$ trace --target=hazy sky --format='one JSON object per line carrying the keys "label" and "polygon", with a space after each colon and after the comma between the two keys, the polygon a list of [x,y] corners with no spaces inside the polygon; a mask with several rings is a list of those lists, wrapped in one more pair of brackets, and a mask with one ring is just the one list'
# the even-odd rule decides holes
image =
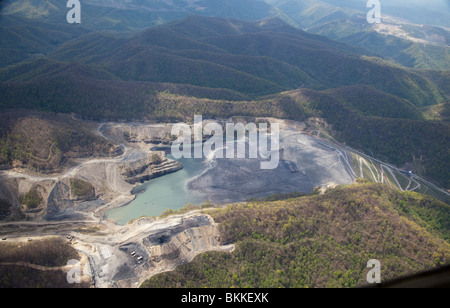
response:
{"label": "hazy sky", "polygon": [[380,0],[381,3],[388,6],[405,6],[409,7],[414,6],[425,6],[431,8],[446,8],[450,10],[450,0]]}

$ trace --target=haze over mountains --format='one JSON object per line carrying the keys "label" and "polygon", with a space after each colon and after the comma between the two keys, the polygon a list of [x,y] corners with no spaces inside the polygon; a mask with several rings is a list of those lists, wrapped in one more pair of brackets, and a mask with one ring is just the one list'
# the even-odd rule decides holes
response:
{"label": "haze over mountains", "polygon": [[[213,0],[185,1],[127,1],[119,0],[113,1],[92,0],[83,2],[83,13],[82,24],[70,28],[80,27],[92,31],[141,31],[148,28],[195,15],[229,18],[250,21],[256,21],[271,17],[277,17],[294,26],[335,39],[342,39],[348,44],[366,48],[382,57],[394,60],[403,65],[411,67],[448,70],[449,44],[449,34],[448,30],[450,17],[447,2],[442,0],[424,1],[390,1],[382,4],[383,27],[368,24],[366,18],[367,10],[366,1],[361,0],[347,1],[343,4],[339,1],[285,0],[249,0],[237,1],[233,0],[217,1]],[[4,64],[11,64],[27,58],[33,54],[44,53],[64,41],[74,37],[67,27],[66,17],[67,9],[64,2],[52,0],[44,2],[36,0],[5,1],[0,24],[4,36],[11,39],[2,41],[3,53],[10,53],[0,61]],[[42,43],[41,35],[44,31],[58,33],[55,38],[36,49],[36,43]],[[30,29],[30,23],[18,17],[22,17],[46,23],[34,29]],[[22,37],[25,30],[29,31],[18,47],[12,38]],[[368,38],[365,34],[379,33],[376,39],[367,43]],[[386,40],[384,49],[379,47],[379,40]],[[22,47],[30,40],[29,48]],[[23,54],[24,48],[30,53]],[[392,43],[393,36],[398,38]],[[11,30],[11,24],[16,25]],[[65,33],[65,37],[60,34]]]}
{"label": "haze over mountains", "polygon": [[[362,49],[356,49],[319,36],[312,35],[290,26],[279,19],[266,19],[261,22],[252,23],[233,20],[193,16],[183,20],[154,28],[128,38],[120,38],[107,34],[92,33],[63,44],[49,53],[49,58],[65,62],[80,63],[110,72],[122,80],[135,81],[164,82],[230,90],[252,98],[302,87],[321,89],[359,84],[370,84],[381,90],[409,100],[417,106],[425,106],[443,102],[443,92],[420,73],[389,65],[364,56]],[[25,64],[26,70],[18,66],[3,70],[2,81],[30,81],[28,77],[32,72],[29,64]],[[26,71],[26,76],[19,75],[21,71]]]}
{"label": "haze over mountains", "polygon": [[426,5],[419,0],[414,2],[390,1],[382,4],[383,26],[367,24],[366,16],[367,12],[366,1],[359,0],[347,1],[343,4],[338,1],[282,0],[269,0],[217,1],[213,0],[191,1],[109,1],[97,0],[83,1],[82,24],[69,27],[66,21],[67,10],[64,1],[13,0],[4,2],[0,24],[2,32],[0,49],[3,55],[0,64],[5,65],[16,63],[34,56],[47,53],[60,44],[88,31],[138,32],[148,28],[174,21],[194,15],[229,18],[248,21],[257,21],[265,18],[278,17],[293,26],[334,39],[339,39],[353,46],[365,48],[381,57],[409,67],[425,69],[439,69],[448,70],[449,47],[450,35],[448,30],[450,17],[447,2],[439,0],[427,1]]}

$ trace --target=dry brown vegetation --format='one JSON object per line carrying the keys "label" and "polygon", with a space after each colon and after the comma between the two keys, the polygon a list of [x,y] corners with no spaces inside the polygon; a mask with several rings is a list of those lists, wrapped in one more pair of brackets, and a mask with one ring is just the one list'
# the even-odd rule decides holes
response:
{"label": "dry brown vegetation", "polygon": [[59,239],[47,239],[45,240],[35,241],[27,243],[0,243],[0,263],[11,263],[20,262],[49,267],[65,266],[68,260],[78,258],[78,254],[75,249],[74,249],[63,241]]}
{"label": "dry brown vegetation", "polygon": [[79,256],[75,249],[63,241],[55,238],[36,241],[25,243],[0,243],[0,288],[55,288],[78,287],[89,287],[85,284],[68,284],[66,277],[67,275],[61,267],[65,266],[70,259],[79,259]]}
{"label": "dry brown vegetation", "polygon": [[90,183],[80,179],[71,179],[70,182],[71,190],[73,195],[77,198],[81,200],[91,200],[95,198],[95,190],[94,186]]}
{"label": "dry brown vegetation", "polygon": [[88,157],[116,155],[116,148],[109,142],[95,135],[83,124],[67,115],[55,115],[42,113],[22,111],[0,113],[0,165],[11,167],[26,167],[36,171],[44,172],[51,172],[60,171],[64,164],[70,159]]}
{"label": "dry brown vegetation", "polygon": [[86,283],[78,284],[69,284],[66,277],[67,275],[64,271],[60,270],[44,271],[25,266],[17,265],[0,265],[0,288],[85,288],[89,287]]}
{"label": "dry brown vegetation", "polygon": [[236,242],[236,249],[232,254],[214,252],[206,253],[198,257],[191,263],[180,267],[173,272],[157,275],[144,283],[144,287],[353,287],[366,284],[367,260],[378,259],[382,264],[382,280],[386,280],[450,263],[450,207],[429,197],[411,193],[401,193],[378,184],[363,184],[354,186],[338,188],[323,195],[306,197],[273,202],[258,202],[236,205],[217,210],[212,210],[211,214],[220,225],[224,243]]}

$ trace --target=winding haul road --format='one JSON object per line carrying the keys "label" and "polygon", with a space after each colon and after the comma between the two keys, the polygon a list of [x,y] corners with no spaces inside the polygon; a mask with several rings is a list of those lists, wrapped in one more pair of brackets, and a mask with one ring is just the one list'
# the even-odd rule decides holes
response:
{"label": "winding haul road", "polygon": [[[86,256],[91,269],[93,284],[98,287],[109,286],[115,281],[116,273],[125,265],[129,266],[134,260],[130,255],[123,252],[120,248],[125,245],[143,245],[150,235],[171,231],[174,226],[182,226],[187,219],[196,219],[205,215],[192,212],[186,215],[174,216],[158,221],[138,221],[130,225],[124,226],[114,225],[105,221],[98,221],[93,212],[91,217],[86,217],[86,220],[60,221],[42,221],[0,222],[1,227],[12,227],[12,233],[21,234],[31,233],[32,228],[34,233],[42,234],[40,230],[45,231],[46,236],[72,234],[76,235],[78,244],[74,247]],[[384,174],[390,174],[400,190],[413,191],[422,188],[422,183],[450,197],[450,194],[431,183],[415,175],[412,174],[406,187],[402,187],[393,171],[403,174],[405,171],[368,156],[347,146],[324,140],[315,136],[308,135],[314,142],[328,150],[325,156],[316,155],[318,160],[322,159],[329,169],[340,163],[350,178],[356,179],[358,177],[355,171],[358,167],[353,165],[351,154],[359,156],[359,174],[364,177],[363,163],[370,172],[375,182],[383,183],[388,181]],[[134,148],[129,148],[124,144],[120,144],[123,150],[123,154],[114,158],[91,159],[84,161],[60,175],[48,176],[35,175],[29,172],[11,171],[0,172],[0,178],[25,178],[31,181],[58,181],[76,176],[83,168],[94,164],[111,163],[121,163],[136,160],[147,154]],[[216,227],[211,217],[210,224],[210,234],[199,234],[196,238],[195,245],[190,246],[191,240],[180,243],[173,243],[176,248],[184,247],[191,253],[184,257],[183,261],[188,261],[200,252],[223,249],[220,243],[210,244],[216,237]],[[127,283],[138,286],[142,279],[149,276],[148,272],[143,271],[143,266],[137,265],[134,267],[130,266],[129,272],[137,275]],[[302,146],[302,140],[298,136],[308,134],[300,133],[294,133],[286,138],[284,148]],[[80,226],[104,226],[105,230],[95,231],[91,234],[80,232]],[[108,140],[113,139],[105,135],[101,132],[105,124],[100,124],[97,129],[97,133]],[[168,262],[164,267],[152,269],[153,273],[171,268],[172,264]],[[38,270],[59,270],[64,268],[40,268]],[[186,228],[188,232],[193,232],[196,228]],[[197,251],[192,252],[193,247],[202,247]],[[207,238],[207,245],[200,241]],[[379,171],[375,163],[379,164],[381,170]],[[304,145],[308,149],[308,140]],[[329,160],[335,155],[336,160]],[[47,232],[46,227],[56,227],[50,228]],[[116,144],[118,140],[114,140]]]}

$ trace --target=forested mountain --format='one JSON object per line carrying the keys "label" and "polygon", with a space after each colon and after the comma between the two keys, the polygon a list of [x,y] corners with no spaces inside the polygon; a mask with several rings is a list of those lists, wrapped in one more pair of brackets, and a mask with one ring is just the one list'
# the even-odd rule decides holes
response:
{"label": "forested mountain", "polygon": [[[362,32],[342,38],[341,41],[349,44],[353,46],[363,47],[384,56],[392,59],[396,62],[407,67],[423,69],[450,70],[450,47],[444,46],[420,43],[417,43],[407,40],[374,32]],[[450,44],[450,40],[445,44]]]}
{"label": "forested mountain", "polygon": [[77,26],[73,27],[68,24],[57,24],[32,20],[18,16],[0,15],[0,67],[2,67],[47,54],[60,44],[78,37],[83,34],[90,32],[83,28]]}
{"label": "forested mountain", "polygon": [[70,159],[90,157],[113,157],[121,154],[121,148],[93,134],[89,129],[67,115],[58,115],[21,110],[15,110],[10,112],[1,112],[0,117],[0,165],[1,169],[15,167],[25,167],[34,171],[44,173],[60,172]]}
{"label": "forested mountain", "polygon": [[[446,72],[411,70],[374,57],[366,57],[363,50],[297,29],[279,19],[272,18],[257,22],[248,22],[225,19],[194,16],[151,29],[129,37],[100,33],[87,33],[78,38],[60,44],[50,52],[48,57],[0,69],[0,108],[27,108],[52,112],[75,113],[94,119],[134,119],[191,120],[194,113],[212,117],[222,117],[235,115],[270,116],[302,120],[312,117],[322,117],[332,124],[335,136],[340,140],[369,153],[374,152],[378,157],[399,165],[414,163],[418,173],[431,177],[445,187],[449,187],[448,152],[448,123],[431,122],[426,119],[445,119],[445,107],[449,99],[450,80]],[[161,95],[164,91],[182,96]],[[437,111],[441,116],[429,116]]]}
{"label": "forested mountain", "polygon": [[[173,1],[158,0],[154,1],[136,0],[116,0],[112,1],[94,0],[82,1],[83,22],[81,26],[92,31],[102,31],[106,30],[117,31],[139,31],[154,26],[188,17],[193,14],[198,15],[223,17],[254,21],[271,16],[272,6],[261,0],[217,0],[185,1],[181,0]],[[16,15],[37,20],[60,24],[66,24],[66,15],[68,11],[66,7],[67,1],[49,0],[45,1],[35,0],[6,0],[3,6],[3,15]]]}
{"label": "forested mountain", "polygon": [[[172,1],[162,0],[87,0],[82,2],[86,12],[85,18],[87,22],[84,26],[96,30],[132,30],[141,29],[183,18],[192,15],[197,15],[232,18],[243,20],[254,21],[273,16],[277,16],[305,28],[327,22],[338,17],[347,19],[367,12],[367,1],[363,0],[340,1],[336,0],[224,0],[220,1],[212,0],[176,0]],[[432,0],[425,5],[419,0],[408,1],[396,0],[383,3],[383,11],[386,15],[409,21],[413,23],[449,27],[448,14],[449,6],[447,0]],[[53,22],[64,22],[66,9],[64,1],[49,0],[44,2],[37,0],[5,0],[3,6],[4,14],[16,14],[30,18],[36,18]]]}
{"label": "forested mountain", "polygon": [[295,110],[316,110],[315,114],[325,118],[333,127],[337,138],[353,147],[362,149],[367,153],[376,153],[377,157],[398,165],[409,163],[413,165],[416,172],[426,176],[431,176],[440,182],[442,186],[449,187],[449,180],[450,168],[447,162],[450,158],[448,150],[448,141],[450,141],[450,127],[448,123],[421,120],[421,116],[406,102],[401,103],[397,100],[391,104],[393,97],[384,95],[369,88],[354,87],[323,91],[303,90],[286,93],[292,102],[284,104],[291,109],[287,113],[295,113]]}
{"label": "forested mountain", "polygon": [[450,52],[448,31],[450,16],[450,5],[443,0],[436,0],[424,2],[418,1],[396,1],[382,2],[382,15],[383,23],[372,25],[367,22],[366,15],[368,11],[366,7],[367,1],[360,0],[348,1],[339,1],[329,0],[317,1],[303,0],[299,1],[287,0],[273,0],[269,2],[287,14],[281,16],[286,20],[290,21],[311,33],[323,35],[333,39],[337,39],[356,47],[362,47],[386,59],[393,60],[402,65],[415,68],[448,70],[448,59]]}
{"label": "forested mountain", "polygon": [[[93,65],[109,72],[124,80],[135,81],[164,82],[230,90],[251,98],[272,94],[301,87],[320,89],[361,84],[371,85],[382,91],[407,99],[416,106],[427,106],[443,102],[445,98],[441,89],[417,72],[410,71],[403,68],[385,64],[363,56],[362,51],[320,36],[312,35],[292,27],[278,19],[270,19],[255,23],[203,17],[191,17],[184,20],[148,30],[131,38],[120,38],[104,34],[88,34],[61,45],[49,55],[53,58],[68,62],[75,62]],[[16,76],[14,81],[20,81],[20,76]],[[12,79],[3,79],[8,82]]]}
{"label": "forested mountain", "polygon": [[[383,93],[372,87],[358,86],[322,91],[315,91],[306,89],[289,92],[254,101],[232,101],[203,99],[159,93],[163,89],[169,89],[174,92],[183,91],[192,94],[208,93],[213,94],[209,89],[190,87],[183,88],[176,85],[160,84],[141,82],[129,82],[118,80],[105,80],[99,81],[86,79],[82,80],[58,77],[57,79],[23,84],[5,84],[0,88],[0,92],[5,99],[2,104],[10,103],[6,107],[19,107],[65,113],[74,112],[92,119],[147,119],[165,121],[192,121],[192,114],[201,114],[205,117],[258,116],[271,116],[303,121],[311,117],[325,118],[333,127],[332,133],[339,140],[368,153],[373,152],[380,159],[402,166],[407,163],[413,163],[415,172],[438,182],[442,186],[449,187],[448,145],[450,129],[448,123],[427,121],[421,113],[410,103],[397,97]],[[442,114],[448,113],[444,107]],[[228,93],[218,92],[220,96]],[[21,102],[14,105],[15,100]]]}
{"label": "forested mountain", "polygon": [[383,281],[431,268],[441,264],[447,264],[450,251],[449,230],[450,209],[447,205],[415,193],[402,193],[391,190],[385,186],[372,184],[338,188],[321,196],[306,197],[274,202],[254,202],[208,211],[220,225],[224,243],[235,243],[236,249],[233,253],[210,252],[200,255],[190,263],[181,266],[174,271],[160,274],[149,279],[141,286],[147,288],[175,287],[182,288],[197,288],[201,287],[218,288],[273,288],[354,287],[366,285],[367,259],[383,259]]}
{"label": "forested mountain", "polygon": [[[410,67],[430,69],[448,69],[444,60],[438,58],[448,58],[449,49],[448,42],[449,32],[442,27],[449,27],[450,11],[444,0],[434,0],[428,5],[424,6],[420,1],[416,1],[415,7],[411,9],[411,4],[398,1],[383,3],[383,15],[382,36],[374,37],[373,35],[380,31],[380,26],[367,23],[366,16],[368,10],[366,1],[337,1],[325,0],[321,1],[303,0],[223,0],[172,1],[118,0],[111,1],[97,0],[91,0],[82,2],[83,20],[80,25],[70,25],[90,31],[138,32],[150,27],[165,24],[194,15],[229,18],[250,21],[256,21],[271,17],[279,18],[293,26],[334,39],[343,39],[354,46],[362,47],[387,59],[393,59],[399,63]],[[5,28],[2,24],[9,19],[26,19],[30,22],[48,23],[50,27],[63,26],[58,31],[63,31],[66,37],[76,33],[70,33],[66,19],[67,9],[64,2],[52,0],[43,2],[36,0],[6,0],[3,5],[2,16],[5,20],[0,19],[0,28]],[[50,46],[42,45],[36,51],[34,41],[27,45],[30,35],[19,29],[8,35],[9,29],[5,29],[6,37],[25,37],[23,42],[9,40],[9,44],[5,51],[10,53],[3,61],[7,64],[17,63],[39,53],[46,54],[62,39],[55,39]],[[34,51],[30,53],[15,53],[11,50],[21,50],[25,45]],[[377,45],[380,39],[385,41],[386,49]],[[419,45],[415,43],[424,39],[425,44]],[[423,26],[425,24],[434,26]]]}

